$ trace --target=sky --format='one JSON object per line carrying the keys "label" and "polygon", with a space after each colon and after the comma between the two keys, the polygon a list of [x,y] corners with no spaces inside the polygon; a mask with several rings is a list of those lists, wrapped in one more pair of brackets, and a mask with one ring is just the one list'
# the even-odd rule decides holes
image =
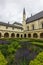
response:
{"label": "sky", "polygon": [[21,23],[23,19],[22,20],[23,16],[23,8],[25,8],[26,12],[26,18],[31,16],[31,13],[33,15],[41,11],[43,11],[43,0],[0,0],[0,20],[1,22],[5,22],[8,23],[8,22],[12,24],[13,23],[16,21],[20,23]]}

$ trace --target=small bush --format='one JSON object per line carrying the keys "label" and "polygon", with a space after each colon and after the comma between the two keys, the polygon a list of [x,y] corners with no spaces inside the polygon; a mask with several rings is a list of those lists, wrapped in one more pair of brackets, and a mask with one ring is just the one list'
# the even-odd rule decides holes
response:
{"label": "small bush", "polygon": [[36,58],[32,61],[31,61],[29,65],[43,65],[43,52],[40,52]]}
{"label": "small bush", "polygon": [[4,57],[4,56],[1,52],[0,50],[0,65],[7,65],[7,61],[6,60]]}

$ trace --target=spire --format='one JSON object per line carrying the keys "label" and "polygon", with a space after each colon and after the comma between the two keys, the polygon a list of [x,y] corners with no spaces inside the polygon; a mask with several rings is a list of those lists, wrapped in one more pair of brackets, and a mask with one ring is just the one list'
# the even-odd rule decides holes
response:
{"label": "spire", "polygon": [[25,14],[25,7],[23,10],[23,14]]}
{"label": "spire", "polygon": [[25,7],[23,10],[23,23],[22,21],[23,26],[23,30],[26,30],[26,16]]}

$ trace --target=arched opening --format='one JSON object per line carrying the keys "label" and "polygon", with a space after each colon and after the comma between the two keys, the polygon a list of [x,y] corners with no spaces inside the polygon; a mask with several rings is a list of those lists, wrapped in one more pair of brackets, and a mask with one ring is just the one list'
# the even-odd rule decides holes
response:
{"label": "arched opening", "polygon": [[11,37],[15,37],[15,34],[13,33],[12,32]]}
{"label": "arched opening", "polygon": [[40,33],[40,38],[43,38],[43,33]]}
{"label": "arched opening", "polygon": [[17,34],[17,37],[19,37],[19,34]]}
{"label": "arched opening", "polygon": [[24,34],[24,38],[26,38],[26,34]]}
{"label": "arched opening", "polygon": [[23,37],[22,33],[21,35],[21,39]]}
{"label": "arched opening", "polygon": [[31,37],[31,34],[28,34],[28,37]]}
{"label": "arched opening", "polygon": [[35,38],[39,37],[38,36],[37,33],[34,33],[33,36]]}
{"label": "arched opening", "polygon": [[2,35],[0,32],[0,39]]}
{"label": "arched opening", "polygon": [[4,36],[5,37],[9,38],[7,37],[9,37],[9,33],[5,33]]}

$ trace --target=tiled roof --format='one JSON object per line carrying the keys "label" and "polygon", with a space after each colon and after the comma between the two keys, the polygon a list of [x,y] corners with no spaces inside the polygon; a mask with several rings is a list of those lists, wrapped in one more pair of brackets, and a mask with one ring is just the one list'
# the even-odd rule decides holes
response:
{"label": "tiled roof", "polygon": [[43,18],[43,11],[40,12],[26,19],[26,23],[28,23],[32,22],[41,18]]}

